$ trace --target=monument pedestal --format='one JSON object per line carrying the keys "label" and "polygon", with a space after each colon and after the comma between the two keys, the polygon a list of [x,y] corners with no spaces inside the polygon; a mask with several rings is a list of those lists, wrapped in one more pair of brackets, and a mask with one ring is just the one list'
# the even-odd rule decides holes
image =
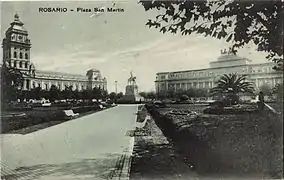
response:
{"label": "monument pedestal", "polygon": [[125,94],[122,99],[122,101],[130,103],[134,103],[136,102],[143,101],[143,97],[140,96],[138,91],[138,87],[135,80],[136,80],[136,77],[133,76],[131,71],[130,75],[131,74],[130,78],[128,80],[128,85],[126,87]]}
{"label": "monument pedestal", "polygon": [[139,94],[138,91],[138,86],[136,85],[127,85],[126,88],[125,94],[123,100],[131,102],[136,102],[141,100],[142,102],[142,98]]}

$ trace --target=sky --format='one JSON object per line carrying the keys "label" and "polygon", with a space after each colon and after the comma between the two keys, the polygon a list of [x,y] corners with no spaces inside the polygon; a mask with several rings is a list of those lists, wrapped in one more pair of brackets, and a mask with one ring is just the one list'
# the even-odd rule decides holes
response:
{"label": "sky", "polygon": [[[151,91],[155,89],[154,83],[157,72],[185,70],[203,68],[209,67],[209,62],[217,59],[220,55],[220,50],[228,47],[229,44],[223,40],[219,40],[194,34],[189,36],[183,36],[179,34],[162,33],[157,29],[150,29],[145,25],[148,19],[153,18],[157,15],[158,11],[145,11],[142,5],[133,0],[127,1],[116,1],[114,5],[118,8],[123,8],[125,12],[108,13],[103,13],[98,16],[92,15],[93,13],[84,12],[48,13],[39,12],[39,7],[85,8],[106,7],[112,7],[114,1],[93,1],[55,2],[50,1],[38,2],[34,1],[14,2],[2,2],[1,9],[1,39],[3,39],[6,30],[14,18],[14,14],[17,12],[26,29],[28,30],[32,45],[31,52],[31,60],[35,65],[36,69],[86,75],[87,70],[94,68],[99,69],[108,82],[108,91],[111,92],[115,90],[115,85],[114,81],[118,81],[118,92],[124,92],[131,70],[137,78],[137,82],[140,91]],[[245,57],[251,59],[253,63],[268,62],[265,59],[265,53],[257,52],[253,46],[244,48],[239,51],[239,56]]]}

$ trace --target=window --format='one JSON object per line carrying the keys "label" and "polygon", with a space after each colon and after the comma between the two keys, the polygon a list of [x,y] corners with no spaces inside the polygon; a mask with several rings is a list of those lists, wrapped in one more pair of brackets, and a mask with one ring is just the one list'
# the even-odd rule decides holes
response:
{"label": "window", "polygon": [[209,82],[206,82],[205,84],[205,88],[208,88],[209,86]]}
{"label": "window", "polygon": [[21,51],[20,53],[20,59],[24,58],[23,57],[23,55]]}
{"label": "window", "polygon": [[25,53],[25,59],[28,59],[28,55],[29,54]]}
{"label": "window", "polygon": [[185,89],[186,88],[185,83],[182,83],[181,85],[181,89]]}
{"label": "window", "polygon": [[29,91],[30,87],[30,80],[26,80],[26,89],[28,89]]}
{"label": "window", "polygon": [[48,90],[48,84],[45,84],[45,90]]}
{"label": "window", "polygon": [[17,58],[17,52],[14,52],[14,58]]}
{"label": "window", "polygon": [[25,62],[25,68],[28,68],[28,62]]}
{"label": "window", "polygon": [[20,61],[19,67],[22,68],[22,61]]}

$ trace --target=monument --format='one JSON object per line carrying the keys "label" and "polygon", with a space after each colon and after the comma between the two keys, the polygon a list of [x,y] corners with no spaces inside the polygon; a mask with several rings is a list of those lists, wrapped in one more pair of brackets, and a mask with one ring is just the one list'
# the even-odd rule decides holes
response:
{"label": "monument", "polygon": [[123,101],[132,102],[134,102],[143,101],[143,97],[140,96],[138,91],[138,87],[136,83],[136,77],[132,75],[134,74],[131,71],[130,73],[130,77],[128,78],[128,82],[126,87],[125,94],[123,98]]}

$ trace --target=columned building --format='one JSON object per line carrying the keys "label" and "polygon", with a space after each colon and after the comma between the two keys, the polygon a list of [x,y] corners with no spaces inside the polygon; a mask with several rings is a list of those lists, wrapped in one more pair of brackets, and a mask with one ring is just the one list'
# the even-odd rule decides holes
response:
{"label": "columned building", "polygon": [[156,75],[156,82],[155,80],[156,92],[161,93],[170,90],[175,91],[182,90],[186,90],[191,88],[195,88],[210,89],[214,87],[219,79],[223,74],[235,73],[247,75],[247,81],[252,82],[257,90],[263,85],[266,85],[272,87],[283,82],[283,73],[273,70],[273,66],[276,65],[272,62],[262,63],[256,64],[252,64],[250,59],[240,57],[237,55],[233,54],[231,50],[227,51],[225,50],[221,50],[221,56],[217,60],[210,62],[210,67],[206,69],[188,70],[184,71],[166,72],[158,72]]}
{"label": "columned building", "polygon": [[91,69],[87,71],[85,75],[81,75],[48,71],[37,70],[33,64],[30,60],[31,54],[30,55],[31,43],[27,31],[24,27],[24,23],[21,22],[17,13],[14,17],[14,21],[10,25],[6,32],[2,43],[3,53],[3,62],[6,66],[20,70],[22,72],[24,79],[22,86],[22,90],[29,90],[33,88],[39,87],[44,90],[49,90],[52,85],[54,85],[61,90],[63,90],[67,87],[73,86],[72,87],[74,91],[76,89],[80,91],[86,89],[91,89],[95,87],[98,87],[105,90],[107,89],[107,82],[106,78],[102,76],[99,70],[95,69]]}

